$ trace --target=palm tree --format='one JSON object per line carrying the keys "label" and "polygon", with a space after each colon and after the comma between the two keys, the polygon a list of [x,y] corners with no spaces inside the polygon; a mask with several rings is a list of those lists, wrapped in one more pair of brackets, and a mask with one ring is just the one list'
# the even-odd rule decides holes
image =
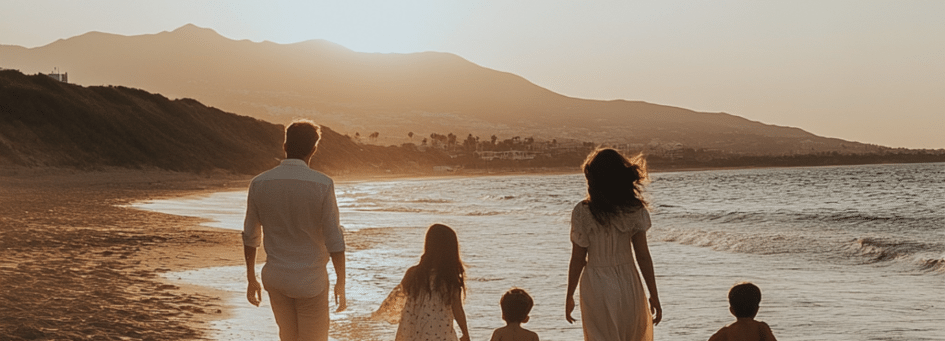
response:
{"label": "palm tree", "polygon": [[447,145],[450,146],[454,146],[456,143],[456,135],[450,132],[447,136]]}

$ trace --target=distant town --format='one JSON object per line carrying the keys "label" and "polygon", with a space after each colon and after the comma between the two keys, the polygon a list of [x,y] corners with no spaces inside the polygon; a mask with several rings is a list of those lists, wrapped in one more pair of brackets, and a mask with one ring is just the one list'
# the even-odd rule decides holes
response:
{"label": "distant town", "polygon": [[[544,167],[576,167],[590,151],[596,148],[613,148],[626,155],[644,154],[653,167],[667,169],[724,168],[735,167],[776,167],[925,162],[945,162],[945,149],[930,150],[885,147],[871,144],[860,144],[838,151],[799,150],[779,155],[761,154],[757,155],[693,147],[672,141],[666,142],[654,139],[647,143],[601,143],[571,139],[538,140],[532,137],[516,136],[500,140],[495,134],[486,139],[470,134],[462,141],[453,133],[442,134],[434,133],[421,139],[411,132],[408,137],[419,141],[403,143],[398,147],[415,151],[446,153],[456,165],[435,167],[434,172],[449,172],[465,169],[488,168],[494,166],[510,169]],[[374,131],[364,140],[358,132],[354,136],[344,135],[356,143],[363,144],[376,144],[380,134]]]}

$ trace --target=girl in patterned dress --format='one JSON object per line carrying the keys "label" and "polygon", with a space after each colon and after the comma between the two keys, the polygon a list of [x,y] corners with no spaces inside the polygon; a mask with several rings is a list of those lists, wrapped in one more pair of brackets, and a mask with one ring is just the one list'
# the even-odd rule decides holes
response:
{"label": "girl in patterned dress", "polygon": [[[465,268],[460,258],[458,240],[455,231],[446,225],[434,224],[427,231],[425,239],[424,252],[418,264],[408,269],[400,284],[391,295],[405,297],[395,341],[431,341],[456,340],[469,341],[465,312],[463,306],[463,298],[465,294]],[[462,335],[458,340],[453,325],[454,319],[461,330]]]}

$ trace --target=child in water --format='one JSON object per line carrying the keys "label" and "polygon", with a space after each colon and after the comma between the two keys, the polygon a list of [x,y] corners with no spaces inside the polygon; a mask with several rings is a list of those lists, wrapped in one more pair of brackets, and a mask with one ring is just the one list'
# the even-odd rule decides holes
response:
{"label": "child in water", "polygon": [[529,322],[529,313],[533,305],[533,299],[524,289],[514,288],[505,293],[500,300],[500,304],[502,311],[502,318],[506,321],[507,326],[496,329],[491,337],[491,341],[538,341],[539,337],[536,333],[528,330],[521,327],[521,324]]}
{"label": "child in water", "polygon": [[408,269],[402,280],[399,288],[406,297],[395,340],[400,341],[432,341],[457,340],[456,333],[453,327],[454,319],[460,328],[462,335],[459,340],[469,341],[465,312],[463,306],[463,298],[465,291],[465,268],[460,258],[458,240],[455,231],[446,225],[434,224],[428,228],[425,239],[424,251],[418,264]]}
{"label": "child in water", "polygon": [[761,298],[761,292],[759,288],[752,283],[744,282],[735,285],[730,290],[728,295],[730,306],[730,311],[736,318],[735,322],[722,328],[709,338],[709,341],[754,341],[758,340],[771,341],[777,341],[769,327],[765,322],[753,320],[759,309],[759,305]]}

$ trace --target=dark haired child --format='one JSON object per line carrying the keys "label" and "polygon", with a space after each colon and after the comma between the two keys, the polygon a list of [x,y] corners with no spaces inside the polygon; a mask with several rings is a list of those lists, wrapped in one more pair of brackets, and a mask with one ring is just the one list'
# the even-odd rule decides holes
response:
{"label": "dark haired child", "polygon": [[[465,266],[461,260],[457,235],[453,229],[443,224],[434,224],[427,229],[424,245],[424,251],[418,264],[408,269],[400,285],[391,296],[396,296],[399,289],[405,297],[395,341],[441,340],[446,341],[470,341],[463,304],[463,298],[465,291]],[[453,324],[454,319],[463,336],[457,339]]]}
{"label": "dark haired child", "polygon": [[764,322],[755,320],[761,299],[761,292],[759,288],[752,283],[744,282],[737,284],[731,288],[728,295],[730,306],[730,311],[736,318],[735,322],[722,328],[709,338],[709,341],[754,341],[758,340],[771,341],[776,340],[769,326]]}
{"label": "dark haired child", "polygon": [[539,337],[536,333],[528,330],[521,327],[521,324],[526,323],[529,319],[529,313],[533,305],[533,299],[525,290],[517,288],[512,288],[504,294],[500,300],[500,304],[502,311],[502,318],[506,321],[507,325],[496,329],[491,337],[491,341],[538,341]]}

